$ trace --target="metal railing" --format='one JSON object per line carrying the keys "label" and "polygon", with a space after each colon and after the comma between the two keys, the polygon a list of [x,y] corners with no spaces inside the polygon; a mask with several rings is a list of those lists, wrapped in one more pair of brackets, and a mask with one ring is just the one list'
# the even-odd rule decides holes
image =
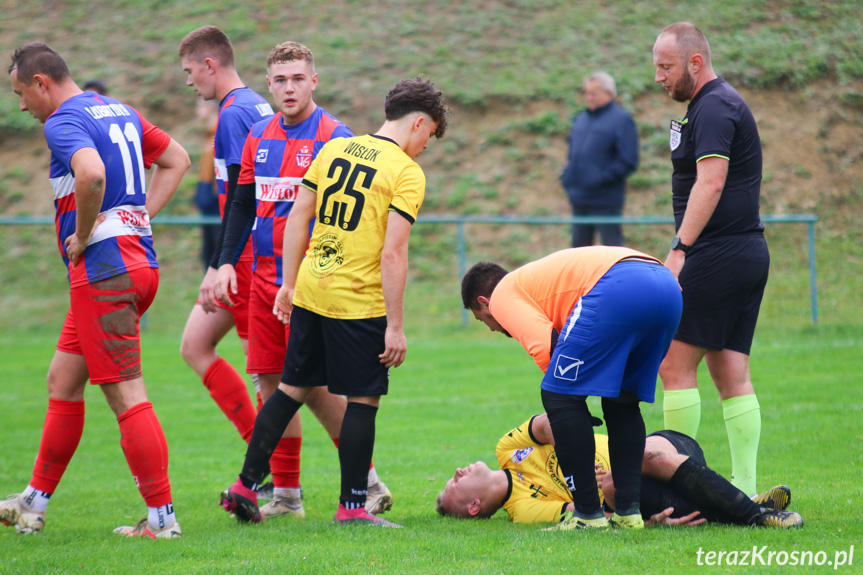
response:
{"label": "metal railing", "polygon": [[[674,225],[674,219],[670,216],[577,216],[561,217],[521,216],[445,216],[430,214],[432,215],[421,215],[416,223],[436,223],[455,224],[457,228],[457,254],[459,265],[459,277],[463,277],[467,270],[466,248],[467,244],[465,229],[466,224],[512,224],[545,225],[600,224],[647,225]],[[816,272],[816,260],[814,236],[814,224],[819,219],[815,214],[797,214],[777,215],[761,215],[761,221],[766,224],[779,223],[803,223],[807,224],[808,242],[808,261],[810,285],[810,299],[812,322],[818,324]],[[462,310],[462,318],[464,323],[468,322],[467,310]]]}
{"label": "metal railing", "polygon": [[[674,225],[674,219],[670,216],[581,216],[559,217],[527,216],[451,216],[428,214],[420,217],[416,223],[455,224],[457,229],[457,253],[460,278],[467,272],[467,242],[465,228],[466,224],[515,224],[540,225],[605,224],[641,225]],[[818,323],[815,244],[814,237],[814,225],[819,219],[813,214],[761,215],[761,221],[766,224],[783,223],[803,223],[807,224],[808,242],[808,260],[810,284],[810,301],[813,325]],[[152,221],[152,225],[180,225],[185,226],[209,224],[220,224],[219,216],[182,216],[160,215]],[[40,216],[0,216],[0,225],[39,225],[54,224],[54,217]],[[462,315],[464,324],[468,321],[467,310],[463,310]]]}

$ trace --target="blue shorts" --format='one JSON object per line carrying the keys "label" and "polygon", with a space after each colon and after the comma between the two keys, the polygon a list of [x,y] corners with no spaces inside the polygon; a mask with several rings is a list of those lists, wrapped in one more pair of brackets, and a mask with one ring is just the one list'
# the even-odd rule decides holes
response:
{"label": "blue shorts", "polygon": [[672,273],[665,266],[636,260],[624,260],[614,265],[576,304],[561,332],[542,383],[542,389],[561,394],[609,397],[617,397],[624,391],[635,393],[641,401],[652,403],[654,399],[658,370],[677,329],[682,309],[682,295],[678,284]]}

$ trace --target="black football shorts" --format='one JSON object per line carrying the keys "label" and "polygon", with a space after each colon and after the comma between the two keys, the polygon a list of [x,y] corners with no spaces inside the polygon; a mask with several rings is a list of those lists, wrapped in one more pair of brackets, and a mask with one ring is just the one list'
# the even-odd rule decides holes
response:
{"label": "black football shorts", "polygon": [[290,332],[281,382],[299,387],[327,386],[332,394],[351,396],[373,396],[386,395],[388,391],[389,369],[382,364],[379,357],[385,350],[386,317],[345,320],[325,317],[295,305],[291,313]]}

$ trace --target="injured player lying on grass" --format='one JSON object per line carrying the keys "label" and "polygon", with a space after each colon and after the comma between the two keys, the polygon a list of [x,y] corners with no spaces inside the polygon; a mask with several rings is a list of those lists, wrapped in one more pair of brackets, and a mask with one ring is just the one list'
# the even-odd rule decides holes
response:
{"label": "injured player lying on grass", "polygon": [[[640,508],[646,525],[696,525],[708,522],[737,525],[785,528],[803,526],[803,520],[798,513],[786,510],[790,500],[790,489],[786,486],[777,486],[752,499],[707,466],[701,448],[694,439],[674,431],[664,430],[647,436],[643,464]],[[534,417],[507,433],[499,440],[496,451],[500,469],[494,471],[481,461],[457,470],[437,498],[436,509],[441,515],[463,518],[489,518],[503,506],[514,522],[532,523],[562,521],[572,512],[571,496],[557,463],[552,432],[544,413]],[[597,433],[595,461],[598,488],[607,511],[614,508],[614,484],[608,456],[606,436]]]}

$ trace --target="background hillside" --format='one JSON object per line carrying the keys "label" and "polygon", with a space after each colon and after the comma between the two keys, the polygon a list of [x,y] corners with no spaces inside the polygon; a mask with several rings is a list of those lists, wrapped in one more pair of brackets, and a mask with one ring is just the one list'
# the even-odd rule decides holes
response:
{"label": "background hillside", "polygon": [[[578,90],[586,73],[602,68],[617,78],[621,102],[634,113],[641,137],[641,166],[630,182],[626,215],[670,214],[670,164],[667,145],[669,120],[685,114],[685,105],[672,102],[653,82],[651,47],[658,31],[669,22],[686,19],[702,27],[711,42],[715,69],[743,93],[759,122],[765,158],[762,213],[815,212],[821,220],[817,227],[821,313],[826,322],[846,323],[860,307],[863,207],[863,31],[857,1],[778,0],[703,2],[434,1],[232,2],[222,0],[200,3],[168,0],[69,2],[54,0],[24,3],[2,0],[0,35],[5,55],[26,41],[44,40],[64,55],[78,82],[97,77],[109,85],[112,95],[134,105],[180,141],[197,159],[203,134],[194,117],[194,93],[187,88],[175,47],[188,31],[203,24],[218,24],[233,38],[240,74],[249,86],[266,94],[264,62],[269,49],[287,39],[303,42],[315,52],[320,81],[315,100],[358,132],[374,131],[382,121],[382,98],[396,80],[421,74],[432,78],[448,97],[455,111],[445,140],[432,143],[420,159],[430,181],[424,213],[549,215],[570,213],[556,176],[564,165],[569,118],[581,107]],[[37,122],[17,110],[17,100],[9,89],[0,91],[0,214],[52,214],[47,176],[48,154]],[[0,311],[0,326],[48,320],[63,302],[50,299],[64,280],[48,228],[0,227],[0,241],[11,250],[5,280],[9,304]],[[778,323],[804,324],[808,321],[805,229],[798,225],[774,225],[767,230],[775,264],[764,311]],[[568,231],[562,226],[470,226],[468,259],[497,258],[513,266],[567,245]],[[412,278],[451,289],[456,279],[453,226],[423,225],[412,238]],[[198,273],[196,229],[161,230],[156,241],[165,270],[163,290],[187,301]],[[672,232],[668,227],[627,227],[629,245],[663,257]],[[195,173],[191,170],[168,213],[195,213],[191,202]],[[43,281],[32,285],[34,259]]]}

